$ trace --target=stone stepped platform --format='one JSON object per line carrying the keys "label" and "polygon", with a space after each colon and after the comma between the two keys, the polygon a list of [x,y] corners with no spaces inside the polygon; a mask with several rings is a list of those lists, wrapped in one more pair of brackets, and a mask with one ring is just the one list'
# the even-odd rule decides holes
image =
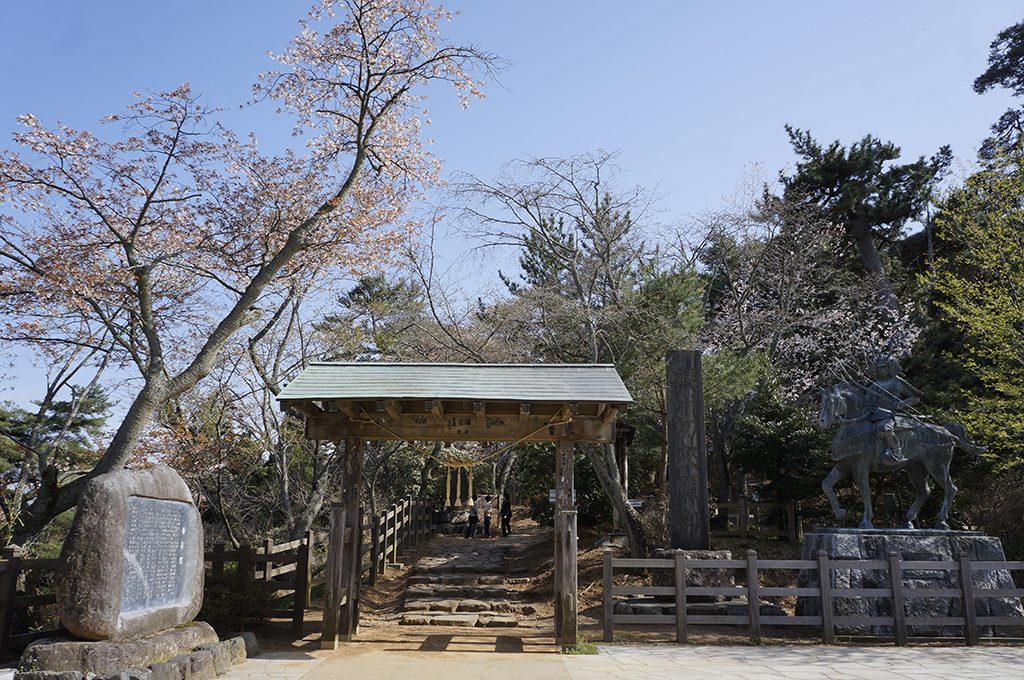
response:
{"label": "stone stepped platform", "polygon": [[518,614],[532,614],[533,607],[515,602],[515,594],[509,590],[505,572],[505,559],[506,547],[500,544],[481,541],[463,542],[463,539],[449,538],[443,542],[437,554],[421,558],[416,562],[406,588],[402,615],[399,623],[403,625],[502,628],[519,626]]}

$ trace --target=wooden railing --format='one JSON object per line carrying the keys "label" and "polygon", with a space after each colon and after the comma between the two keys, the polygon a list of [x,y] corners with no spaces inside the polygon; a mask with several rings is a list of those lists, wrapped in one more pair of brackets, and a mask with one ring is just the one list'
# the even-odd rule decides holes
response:
{"label": "wooden railing", "polygon": [[364,547],[368,560],[363,567],[364,572],[369,570],[369,583],[374,586],[379,575],[384,573],[386,565],[397,561],[407,548],[417,544],[428,537],[432,532],[432,507],[422,500],[406,499],[375,518],[371,518],[369,525],[370,535],[370,543]]}
{"label": "wooden railing", "polygon": [[[784,503],[751,501],[742,496],[737,502],[719,502],[715,505],[726,518],[726,528],[712,529],[710,535],[745,538],[782,537],[791,542],[797,542],[803,539],[798,505],[794,502]],[[785,517],[785,522],[780,522],[777,518]],[[768,519],[772,514],[777,519]]]}
{"label": "wooden railing", "polygon": [[[264,613],[269,618],[291,618],[294,634],[301,636],[305,611],[310,602],[312,588],[323,582],[323,578],[316,579],[314,573],[324,560],[317,555],[315,546],[326,539],[327,534],[323,532],[307,531],[302,538],[277,544],[271,539],[266,539],[262,545],[255,548],[246,544],[236,550],[226,551],[224,543],[215,543],[212,551],[205,553],[205,560],[211,564],[211,575],[220,577],[224,572],[224,564],[235,562],[239,574],[249,574],[267,590],[274,601],[293,595],[292,606],[288,609],[273,609]],[[288,580],[279,577],[293,575]]]}
{"label": "wooden railing", "polygon": [[58,635],[61,631],[55,615],[52,622],[53,627],[42,630],[22,630],[15,632],[18,623],[16,612],[30,608],[56,604],[56,597],[51,588],[48,592],[27,592],[32,589],[25,585],[42,573],[53,572],[59,569],[59,559],[49,559],[25,558],[22,549],[17,546],[9,546],[0,550],[0,610],[0,654],[8,658],[12,650],[21,648],[38,639]]}
{"label": "wooden railing", "polygon": [[[760,641],[766,627],[806,626],[816,629],[825,643],[834,643],[837,626],[868,627],[882,626],[891,628],[893,641],[900,647],[908,642],[908,626],[961,627],[966,644],[975,645],[982,638],[980,627],[1009,626],[1024,632],[1024,618],[1009,616],[982,616],[977,614],[976,604],[983,599],[1018,599],[1024,596],[1024,588],[976,588],[974,572],[979,570],[1024,571],[1024,561],[970,561],[966,555],[955,561],[905,561],[894,551],[884,560],[836,560],[819,551],[816,560],[761,560],[752,549],[743,560],[687,559],[681,551],[671,559],[615,559],[610,549],[605,549],[604,558],[603,630],[604,641],[612,642],[615,624],[675,626],[676,642],[686,643],[690,625],[726,625],[747,627],[752,641]],[[616,595],[673,596],[675,614],[627,615],[613,613]],[[686,613],[687,597],[708,596],[743,597],[748,604],[746,615],[690,615]],[[761,598],[810,597],[819,599],[819,616],[761,616]],[[887,570],[889,586],[881,588],[837,588],[832,586],[832,570]],[[892,616],[839,616],[834,613],[834,601],[844,598],[889,598]],[[936,597],[959,598],[961,605],[961,616],[907,616],[907,599]],[[743,570],[745,586],[687,587],[686,576],[690,569]],[[615,586],[615,569],[673,569],[673,586],[634,585]],[[762,570],[805,570],[817,574],[817,584],[810,587],[775,587],[759,585]],[[916,588],[905,585],[903,573],[910,570],[921,570],[955,572],[959,588]]]}

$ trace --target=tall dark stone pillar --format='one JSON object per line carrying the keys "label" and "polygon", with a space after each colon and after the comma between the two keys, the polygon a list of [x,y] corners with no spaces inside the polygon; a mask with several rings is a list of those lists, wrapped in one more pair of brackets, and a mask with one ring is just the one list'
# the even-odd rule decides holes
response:
{"label": "tall dark stone pillar", "polygon": [[709,507],[701,355],[699,351],[683,350],[671,350],[666,355],[666,404],[668,439],[668,482],[671,547],[675,549],[710,550]]}

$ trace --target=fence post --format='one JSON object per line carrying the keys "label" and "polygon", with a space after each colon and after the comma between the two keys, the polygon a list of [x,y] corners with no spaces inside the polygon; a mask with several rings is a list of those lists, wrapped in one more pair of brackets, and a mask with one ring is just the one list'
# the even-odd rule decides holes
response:
{"label": "fence post", "polygon": [[748,549],[746,555],[747,600],[751,641],[758,644],[761,638],[760,616],[759,583],[756,550]]}
{"label": "fence post", "polygon": [[796,519],[797,515],[796,510],[796,506],[794,501],[789,501],[786,506],[787,536],[789,542],[794,543],[798,542],[798,531],[796,523]]}
{"label": "fence post", "polygon": [[224,542],[218,542],[214,544],[212,551],[215,559],[213,561],[212,559],[211,570],[212,575],[217,576],[223,574],[223,568],[224,564],[222,560],[217,559],[220,554],[224,552]]}
{"label": "fence post", "polygon": [[264,554],[267,560],[264,564],[263,571],[263,580],[268,582],[273,579],[273,564],[271,556],[273,555],[274,542],[272,538],[267,538],[264,542]]}
{"label": "fence post", "polygon": [[905,619],[904,596],[902,577],[901,555],[895,551],[891,551],[888,556],[890,576],[892,591],[892,611],[894,619],[894,636],[896,646],[903,646],[907,645],[907,633]]}
{"label": "fence post", "polygon": [[304,606],[308,608],[312,600],[312,587],[316,554],[315,548],[316,542],[316,532],[308,529],[305,535],[306,548],[305,552],[306,560]]}
{"label": "fence post", "polygon": [[399,514],[399,505],[393,505],[391,514],[392,516],[392,530],[391,535],[392,547],[391,554],[392,564],[397,564],[399,555],[398,550],[399,526],[398,522]]}
{"label": "fence post", "polygon": [[378,570],[380,559],[380,551],[379,547],[380,537],[380,517],[375,515],[371,515],[370,527],[371,531],[370,546],[370,562],[369,585],[374,586],[377,582]]}
{"label": "fence post", "polygon": [[20,546],[12,544],[5,547],[0,551],[0,557],[7,562],[2,581],[1,592],[3,599],[3,610],[0,616],[0,653],[5,658],[9,657],[9,644],[12,632],[14,613],[15,609],[13,605],[17,592],[17,587],[23,555],[23,550]]}
{"label": "fence post", "polygon": [[386,536],[387,524],[387,514],[386,511],[384,515],[378,518],[378,527],[379,543],[377,547],[379,556],[377,565],[378,573],[382,575],[385,571],[387,538]]}
{"label": "fence post", "polygon": [[309,565],[310,559],[309,546],[310,532],[306,531],[305,539],[298,547],[296,553],[295,592],[293,598],[293,613],[292,628],[294,637],[301,637],[304,620],[304,612],[308,602]]}
{"label": "fence post", "polygon": [[969,556],[965,553],[961,553],[959,560],[960,581],[965,622],[965,632],[966,644],[970,646],[977,645],[979,640],[976,618],[976,610],[973,577],[973,573],[971,569]]}
{"label": "fence post", "polygon": [[820,604],[822,620],[822,627],[823,643],[828,644],[834,644],[833,605],[831,581],[831,570],[827,553],[823,550],[819,550],[817,554],[818,568],[818,580],[820,595]]}
{"label": "fence post", "polygon": [[688,641],[686,601],[686,578],[685,553],[681,550],[677,550],[674,557],[675,561],[674,568],[675,604],[676,618],[676,642],[681,645]]}
{"label": "fence post", "polygon": [[249,544],[244,543],[239,546],[238,574],[246,578],[254,578],[254,574],[252,568],[252,556],[253,550]]}
{"label": "fence post", "polygon": [[344,588],[342,583],[345,546],[346,512],[344,506],[332,506],[328,544],[328,552],[325,576],[325,586],[323,627],[320,649],[337,649],[340,632],[341,601]]}
{"label": "fence post", "polygon": [[748,530],[749,518],[747,500],[745,496],[740,496],[739,501],[739,529],[741,538],[746,539],[748,536]]}
{"label": "fence post", "polygon": [[347,586],[348,590],[349,614],[348,618],[349,628],[345,637],[346,641],[351,640],[352,636],[357,635],[359,628],[360,592],[362,564],[362,524],[364,516],[364,511],[361,505],[358,512],[353,520],[352,543],[350,550],[351,562],[350,580]]}
{"label": "fence post", "polygon": [[612,642],[614,637],[613,613],[614,602],[612,589],[614,584],[613,573],[613,554],[611,546],[606,545],[603,550],[603,640],[606,642]]}

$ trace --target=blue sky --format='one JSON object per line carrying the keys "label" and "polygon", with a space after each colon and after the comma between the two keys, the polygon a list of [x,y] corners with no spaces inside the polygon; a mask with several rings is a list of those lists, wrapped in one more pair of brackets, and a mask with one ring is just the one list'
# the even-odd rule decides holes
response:
{"label": "blue sky", "polygon": [[[489,177],[515,157],[567,155],[597,149],[618,150],[625,181],[658,188],[666,221],[714,207],[740,184],[753,163],[770,175],[794,161],[782,126],[787,123],[810,129],[819,139],[852,141],[869,132],[899,144],[907,157],[930,154],[947,143],[961,161],[969,163],[980,140],[1010,100],[1002,94],[975,95],[970,83],[985,68],[988,45],[999,30],[1024,18],[1020,1],[953,2],[948,0],[755,2],[465,1],[448,5],[461,11],[448,34],[499,54],[512,62],[500,85],[464,113],[447,93],[431,102],[433,150],[446,161],[446,170]],[[241,131],[253,130],[271,148],[290,143],[289,130],[267,107],[238,111],[256,74],[269,66],[265,51],[283,48],[307,8],[307,2],[256,0],[181,0],[165,3],[118,0],[6,1],[0,9],[0,144],[8,144],[16,115],[30,111],[49,123],[57,118],[75,126],[92,127],[100,116],[121,109],[135,89],[168,89],[186,80],[212,104],[231,108],[231,123]],[[39,381],[24,373],[13,391],[0,397],[24,399],[39,391]]]}

